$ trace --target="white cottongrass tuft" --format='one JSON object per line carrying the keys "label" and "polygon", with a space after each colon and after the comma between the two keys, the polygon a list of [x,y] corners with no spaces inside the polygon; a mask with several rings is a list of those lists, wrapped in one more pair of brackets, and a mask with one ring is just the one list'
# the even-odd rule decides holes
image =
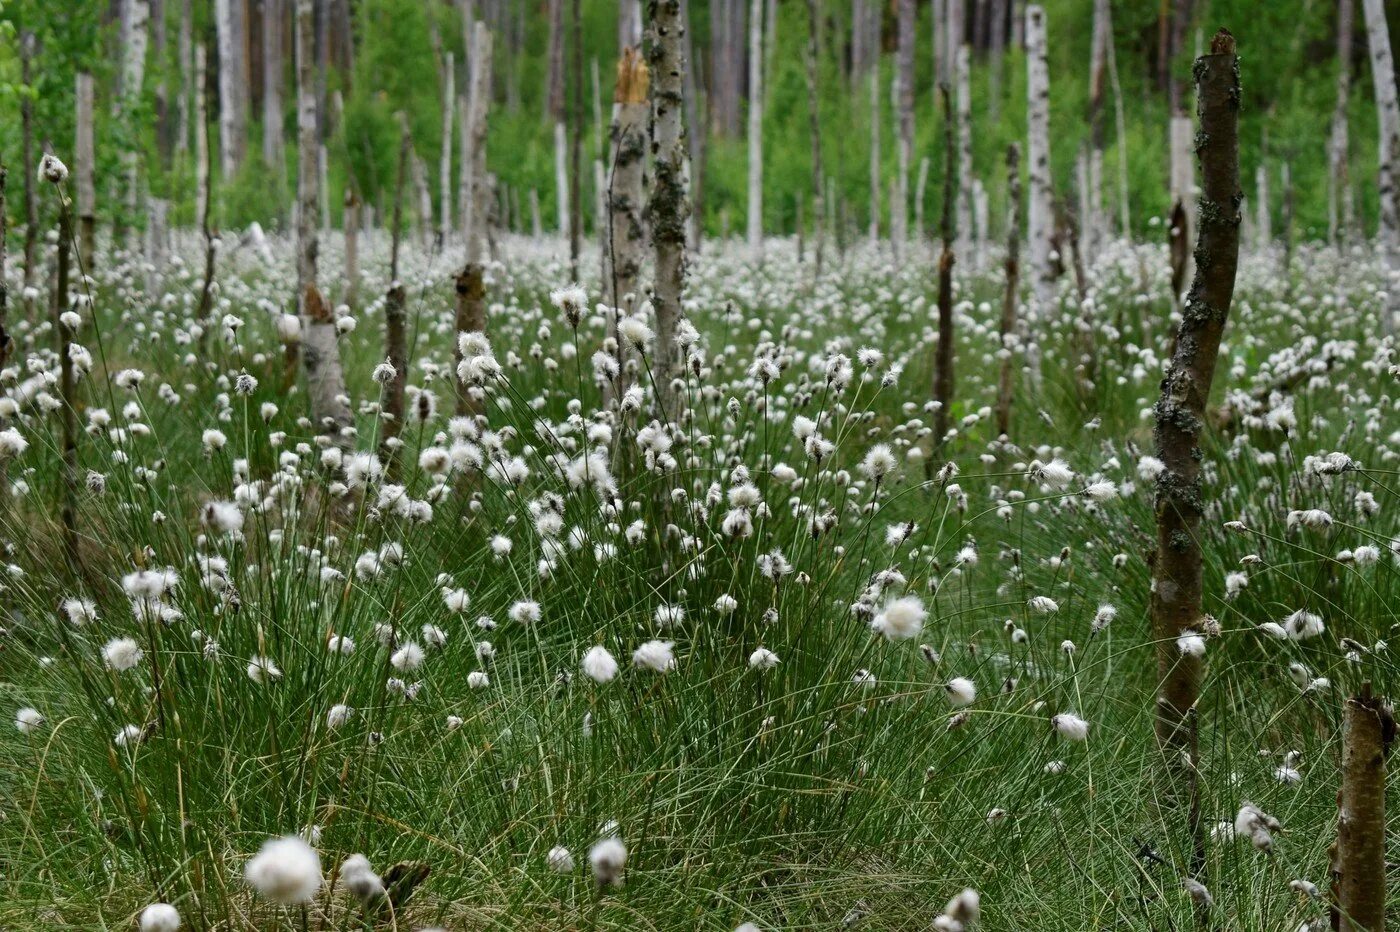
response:
{"label": "white cottongrass tuft", "polygon": [[871,623],[871,627],[890,641],[902,641],[916,638],[921,634],[927,614],[922,601],[918,596],[908,595],[888,601]]}
{"label": "white cottongrass tuft", "polygon": [[266,841],[258,853],[246,863],[244,873],[246,882],[261,896],[276,903],[290,905],[309,903],[316,895],[322,883],[320,858],[316,851],[300,836],[292,835]]}
{"label": "white cottongrass tuft", "polygon": [[618,837],[609,837],[595,843],[589,852],[589,862],[596,881],[600,887],[612,886],[617,887],[622,886],[623,874],[628,853],[625,845]]}
{"label": "white cottongrass tuft", "polygon": [[609,682],[617,676],[619,669],[617,661],[609,651],[600,644],[589,649],[582,658],[581,666],[584,673],[591,679],[600,684]]}
{"label": "white cottongrass tuft", "polygon": [[142,659],[144,653],[135,639],[123,637],[110,639],[102,649],[102,654],[105,665],[110,669],[118,673],[128,671],[136,667]]}
{"label": "white cottongrass tuft", "polygon": [[674,641],[648,640],[633,651],[633,665],[640,669],[646,669],[661,673],[667,672],[675,668],[676,662],[673,651]]}
{"label": "white cottongrass tuft", "polygon": [[139,926],[140,932],[177,932],[181,926],[181,918],[176,908],[170,904],[162,903],[155,903],[147,906],[141,912],[139,919]]}
{"label": "white cottongrass tuft", "polygon": [[1087,741],[1090,723],[1072,712],[1066,712],[1052,716],[1052,725],[1061,736],[1072,741]]}

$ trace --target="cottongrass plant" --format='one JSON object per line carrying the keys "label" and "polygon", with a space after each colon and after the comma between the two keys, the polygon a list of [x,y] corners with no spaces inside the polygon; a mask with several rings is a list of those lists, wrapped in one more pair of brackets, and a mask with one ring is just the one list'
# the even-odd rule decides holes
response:
{"label": "cottongrass plant", "polygon": [[[817,278],[779,243],[758,275],[734,249],[708,248],[691,275],[677,385],[656,386],[651,308],[609,309],[536,244],[506,240],[509,261],[491,266],[488,333],[454,334],[447,257],[406,250],[401,277],[411,285],[407,420],[391,445],[401,466],[392,480],[380,453],[383,300],[338,315],[356,424],[349,437],[324,438],[279,381],[290,259],[232,251],[223,259],[213,315],[195,320],[193,259],[165,268],[152,293],[138,264],[107,253],[69,301],[81,323],[80,566],[64,565],[52,505],[62,493],[49,326],[21,320],[14,366],[4,372],[5,694],[15,726],[4,739],[1,919],[74,929],[136,921],[142,929],[601,928],[1156,928],[1187,923],[1202,904],[1251,928],[1296,928],[1326,915],[1312,890],[1326,878],[1341,694],[1364,678],[1394,689],[1388,650],[1397,563],[1391,347],[1362,337],[1378,306],[1373,263],[1320,250],[1308,282],[1280,282],[1269,254],[1246,262],[1221,409],[1238,411],[1216,436],[1207,467],[1209,617],[1177,646],[1209,658],[1202,731],[1203,805],[1216,827],[1199,877],[1178,819],[1153,804],[1152,646],[1145,626],[1154,462],[1144,424],[1165,352],[1166,264],[1156,247],[1110,244],[1094,265],[1087,312],[1068,292],[1039,335],[1047,388],[1017,399],[1015,440],[993,436],[996,277],[957,279],[960,383],[953,440],[935,448],[926,379],[934,335],[926,276],[859,248]],[[1077,328],[1089,319],[1099,346],[1092,392],[1076,391]],[[387,242],[362,235],[363,295],[387,284]],[[460,384],[474,413],[450,413]],[[1362,319],[1315,313],[1347,305]]]}

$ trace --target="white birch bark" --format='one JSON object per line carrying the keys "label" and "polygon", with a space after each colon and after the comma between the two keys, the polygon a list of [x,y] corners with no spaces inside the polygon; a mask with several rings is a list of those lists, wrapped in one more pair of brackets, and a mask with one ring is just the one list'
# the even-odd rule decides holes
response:
{"label": "white birch bark", "polygon": [[214,5],[219,71],[218,76],[220,127],[220,166],[223,179],[232,178],[236,173],[246,147],[245,82],[241,73],[243,32],[241,0],[214,0]]}
{"label": "white birch bark", "polygon": [[1272,243],[1271,215],[1267,167],[1261,162],[1256,169],[1256,198],[1255,209],[1256,221],[1255,225],[1256,249],[1261,251]]}
{"label": "white birch bark", "polygon": [[656,339],[653,365],[663,419],[678,415],[681,401],[671,384],[680,372],[680,357],[676,337],[681,318],[685,268],[686,223],[689,210],[684,179],[687,154],[683,126],[683,99],[685,62],[683,57],[681,0],[652,0],[651,13],[652,46],[650,50],[652,150],[655,156],[655,178],[650,201],[651,234],[655,254],[653,300],[656,317]]}
{"label": "white birch bark", "polygon": [[570,210],[569,189],[567,167],[568,161],[567,157],[568,149],[566,124],[562,119],[554,123],[554,160],[557,216],[556,217],[557,229],[560,235],[568,235]]}
{"label": "white birch bark", "polygon": [[1046,59],[1047,43],[1045,11],[1039,4],[1026,7],[1025,31],[1028,67],[1028,154],[1030,189],[1028,216],[1028,241],[1034,287],[1033,320],[1049,314],[1054,303],[1055,289],[1052,266],[1053,208],[1050,168],[1049,79]]}
{"label": "white birch bark", "polygon": [[440,238],[445,241],[448,234],[454,227],[454,216],[452,206],[452,181],[451,174],[453,145],[452,141],[456,98],[454,52],[448,51],[445,56],[444,68],[442,76],[442,100],[441,109],[442,141],[439,162],[439,178],[440,198],[438,232]]}
{"label": "white birch bark", "polygon": [[91,274],[93,226],[95,222],[94,147],[94,77],[88,72],[80,72],[76,75],[75,100],[75,127],[74,164],[80,255],[85,274]]}
{"label": "white birch bark", "polygon": [[749,26],[748,168],[747,215],[747,244],[751,259],[760,263],[763,258],[763,159],[762,126],[764,106],[763,86],[764,68],[764,0],[751,0]]}
{"label": "white birch bark", "polygon": [[974,180],[970,72],[971,51],[968,45],[964,44],[958,47],[956,63],[956,103],[958,148],[956,221],[957,225],[956,253],[961,261],[967,262],[971,251],[973,220],[973,184]]}
{"label": "white birch bark", "polygon": [[480,264],[483,260],[489,212],[488,199],[490,195],[485,162],[485,141],[491,90],[492,35],[484,22],[478,21],[473,27],[470,71],[468,85],[469,108],[467,129],[469,146],[463,153],[463,161],[468,167],[470,182],[466,212],[463,219],[466,238],[466,258],[468,264]]}
{"label": "white birch bark", "polygon": [[644,176],[646,160],[649,78],[649,72],[639,53],[628,48],[619,60],[614,95],[612,138],[612,175],[607,190],[609,230],[606,248],[611,258],[608,281],[604,282],[604,302],[613,307],[624,307],[626,294],[639,294],[638,283],[645,261],[645,229],[643,223]]}
{"label": "white birch bark", "polygon": [[262,35],[263,73],[262,153],[264,162],[280,176],[284,168],[285,152],[283,137],[283,103],[282,92],[283,70],[283,0],[263,0]]}
{"label": "white birch bark", "polygon": [[891,239],[897,262],[908,241],[908,215],[914,140],[914,75],[915,7],[914,0],[897,0],[897,58],[894,96],[897,115],[897,176],[890,208]]}
{"label": "white birch bark", "polygon": [[870,197],[869,237],[873,244],[879,240],[881,198],[880,143],[880,114],[879,69],[873,66],[869,71],[870,149],[870,162],[869,167]]}
{"label": "white birch bark", "polygon": [[1384,315],[1385,333],[1394,332],[1396,312],[1400,310],[1400,235],[1400,159],[1400,105],[1397,101],[1396,79],[1383,0],[1363,0],[1379,127],[1378,161],[1379,165],[1378,187],[1380,223],[1377,244],[1389,280],[1387,309]]}
{"label": "white birch bark", "polygon": [[1350,52],[1352,41],[1354,14],[1353,0],[1338,0],[1338,22],[1336,94],[1329,139],[1328,238],[1332,246],[1340,245],[1347,237],[1349,226],[1345,206],[1349,183],[1349,131],[1347,111],[1350,93]]}
{"label": "white birch bark", "polygon": [[206,88],[207,80],[207,48],[202,42],[194,48],[194,90],[193,127],[196,177],[195,192],[195,222],[202,225],[208,211],[209,174],[211,170],[211,158],[208,142],[208,104]]}

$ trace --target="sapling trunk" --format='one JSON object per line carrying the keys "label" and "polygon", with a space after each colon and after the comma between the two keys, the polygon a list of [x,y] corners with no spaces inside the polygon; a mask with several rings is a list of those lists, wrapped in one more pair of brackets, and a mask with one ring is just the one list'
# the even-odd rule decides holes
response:
{"label": "sapling trunk", "polygon": [[389,482],[397,482],[401,472],[401,461],[396,440],[401,433],[405,412],[405,387],[407,375],[406,294],[403,284],[392,278],[386,296],[384,312],[386,359],[395,372],[393,376],[383,387],[380,453]]}
{"label": "sapling trunk", "polygon": [[1194,70],[1197,88],[1199,128],[1197,149],[1202,177],[1195,275],[1185,303],[1176,343],[1155,410],[1155,442],[1157,455],[1165,467],[1157,483],[1155,507],[1157,530],[1151,609],[1159,676],[1155,732],[1165,771],[1164,804],[1169,811],[1181,810],[1185,816],[1193,875],[1203,870],[1204,839],[1198,779],[1197,711],[1204,665],[1201,658],[1177,648],[1177,638],[1187,631],[1203,631],[1201,520],[1204,512],[1201,438],[1220,342],[1232,302],[1239,251],[1241,191],[1239,181],[1238,113],[1240,100],[1239,72],[1233,36],[1223,28],[1212,39],[1210,53],[1197,59]]}
{"label": "sapling trunk", "polygon": [[1384,702],[1372,695],[1370,682],[1363,684],[1360,694],[1346,700],[1344,714],[1341,782],[1336,860],[1338,879],[1338,928],[1343,932],[1384,932],[1386,916],[1386,756],[1395,732],[1395,722]]}
{"label": "sapling trunk", "polygon": [[76,378],[71,354],[72,334],[61,318],[68,309],[68,297],[70,281],[71,245],[73,239],[72,218],[69,205],[63,202],[60,207],[54,290],[51,300],[52,323],[60,367],[60,407],[62,454],[62,475],[63,497],[61,511],[65,556],[75,575],[82,568],[77,527],[77,419]]}
{"label": "sapling trunk", "polygon": [[345,285],[345,303],[353,309],[358,306],[359,268],[359,234],[361,205],[353,187],[347,185],[344,196],[342,221],[344,241]]}
{"label": "sapling trunk", "polygon": [[650,0],[648,10],[650,37],[648,60],[651,83],[651,125],[655,180],[650,200],[651,233],[655,257],[653,306],[656,314],[656,336],[652,371],[658,394],[657,401],[665,419],[678,415],[681,400],[670,384],[681,372],[676,332],[682,317],[681,299],[684,286],[686,226],[689,210],[685,186],[686,149],[682,119],[684,72],[681,0]]}
{"label": "sapling trunk", "polygon": [[1022,190],[1020,176],[1020,155],[1018,146],[1014,142],[1008,146],[1006,157],[1007,177],[1007,196],[1009,203],[1005,265],[1005,286],[999,330],[1000,358],[996,411],[998,436],[1009,437],[1013,373],[1017,344],[1017,321]]}

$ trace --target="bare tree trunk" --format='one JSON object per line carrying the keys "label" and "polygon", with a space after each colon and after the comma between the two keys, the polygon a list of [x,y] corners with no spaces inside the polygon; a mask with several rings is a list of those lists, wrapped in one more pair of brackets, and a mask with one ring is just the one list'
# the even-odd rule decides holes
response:
{"label": "bare tree trunk", "polygon": [[1363,684],[1360,695],[1348,699],[1345,704],[1337,850],[1339,874],[1339,929],[1343,932],[1384,932],[1386,916],[1386,758],[1396,725],[1384,702],[1371,695],[1371,683]]}
{"label": "bare tree trunk", "polygon": [[215,20],[218,44],[218,66],[220,131],[220,164],[222,177],[226,180],[234,176],[242,162],[246,150],[247,86],[245,47],[245,29],[242,0],[215,0]]}
{"label": "bare tree trunk", "polygon": [[74,166],[76,177],[76,203],[78,222],[79,258],[82,269],[91,270],[95,245],[95,203],[94,166],[95,157],[94,142],[94,87],[91,72],[79,72],[76,77],[76,95]]}
{"label": "bare tree trunk", "polygon": [[1107,59],[1110,79],[1114,95],[1115,128],[1118,157],[1118,193],[1120,234],[1126,238],[1132,237],[1126,139],[1126,123],[1122,93],[1116,61],[1116,46],[1110,28],[1108,32]]}
{"label": "bare tree trunk", "polygon": [[618,23],[618,43],[620,49],[640,47],[643,35],[642,8],[641,0],[620,0],[620,5]]}
{"label": "bare tree trunk", "polygon": [[[1170,179],[1169,198],[1174,212],[1179,204],[1186,224],[1181,234],[1187,242],[1191,242],[1196,225],[1193,206],[1195,202],[1195,183],[1192,153],[1195,146],[1194,127],[1191,118],[1182,114],[1171,117],[1169,139],[1170,165]],[[1189,257],[1186,272],[1189,276]],[[1173,298],[1179,301],[1179,294]]]}
{"label": "bare tree trunk", "polygon": [[924,220],[924,210],[928,177],[931,166],[930,159],[926,156],[921,159],[914,192],[914,222],[913,239],[921,244],[926,230]]}
{"label": "bare tree trunk", "polygon": [[284,0],[263,0],[262,38],[263,64],[263,128],[262,151],[264,163],[281,176],[285,166],[283,131],[283,101],[282,97]]}
{"label": "bare tree trunk", "polygon": [[1394,333],[1396,313],[1400,311],[1400,104],[1397,100],[1397,90],[1394,66],[1383,0],[1362,0],[1367,29],[1379,126],[1379,143],[1378,150],[1379,176],[1378,183],[1380,226],[1377,244],[1389,279],[1387,306],[1383,315],[1384,330],[1388,334]]}
{"label": "bare tree trunk", "polygon": [[870,198],[869,237],[872,243],[877,243],[879,239],[881,195],[880,134],[880,113],[879,68],[871,68],[869,74],[870,122]]}
{"label": "bare tree trunk", "polygon": [[452,207],[451,173],[452,161],[452,140],[456,97],[454,55],[450,50],[446,53],[442,76],[442,103],[441,107],[442,141],[439,163],[439,180],[440,196],[438,235],[441,242],[445,243],[448,234],[454,227],[454,217]]}
{"label": "bare tree trunk", "polygon": [[991,0],[991,30],[989,38],[989,57],[988,73],[989,87],[988,98],[989,122],[994,125],[999,121],[1000,107],[1002,103],[1002,82],[1007,12],[1007,0]]}
{"label": "bare tree trunk", "polygon": [[763,0],[751,0],[749,23],[749,84],[748,107],[747,245],[752,261],[763,262],[763,154],[762,129],[764,106],[763,82],[764,8]]}
{"label": "bare tree trunk", "polygon": [[[1055,302],[1056,288],[1052,258],[1054,229],[1050,158],[1049,99],[1049,78],[1046,56],[1047,43],[1045,11],[1040,5],[1027,5],[1025,24],[1028,84],[1028,148],[1030,189],[1028,218],[1028,233],[1034,289],[1034,299],[1030,316],[1033,323],[1051,316]],[[1027,342],[1027,355],[1033,381],[1038,387],[1040,380],[1040,353],[1037,340],[1033,338]]]}
{"label": "bare tree trunk", "polygon": [[1329,139],[1328,216],[1328,241],[1336,247],[1346,239],[1344,204],[1349,185],[1349,134],[1347,110],[1349,101],[1354,15],[1354,0],[1338,0],[1337,27],[1337,57],[1336,96]]}
{"label": "bare tree trunk", "polygon": [[[707,116],[702,119],[702,113],[708,114],[708,108],[701,105],[702,82],[697,79],[696,68],[686,67],[683,83],[685,125],[691,128],[686,137],[689,164],[689,198],[692,208],[687,227],[688,237],[687,247],[696,255],[701,251],[703,240],[703,211],[707,157]],[[685,32],[683,55],[686,62],[694,62],[692,35],[689,16],[689,0],[681,0],[682,27]],[[635,47],[642,47],[640,37]]]}
{"label": "bare tree trunk", "polygon": [[[344,239],[345,287],[345,303],[353,309],[358,308],[358,294],[360,273],[359,264],[359,233],[361,222],[361,203],[352,186],[347,185],[344,194],[342,226]],[[398,276],[391,273],[391,281]]]}
{"label": "bare tree trunk", "polygon": [[956,197],[957,201],[956,254],[966,260],[972,252],[971,245],[973,222],[973,185],[974,181],[970,69],[971,49],[965,44],[958,47],[955,72],[956,82],[956,116],[958,143]]}
{"label": "bare tree trunk", "polygon": [[572,207],[569,226],[570,248],[570,272],[572,280],[578,281],[580,252],[582,244],[584,201],[582,186],[581,159],[582,139],[584,134],[582,20],[580,0],[572,0],[572,87],[570,121],[572,125],[572,137],[570,141],[570,203]]}
{"label": "bare tree trunk", "polygon": [[1112,43],[1111,8],[1110,0],[1094,0],[1093,33],[1090,64],[1089,103],[1090,142],[1087,171],[1086,210],[1081,211],[1080,219],[1084,249],[1091,260],[1097,255],[1103,239],[1102,192],[1102,181],[1105,140],[1105,104],[1109,50]]}
{"label": "bare tree trunk", "polygon": [[[650,77],[648,69],[638,50],[627,47],[618,63],[615,87],[612,137],[613,161],[608,200],[610,224],[609,245],[611,281],[604,283],[604,300],[611,307],[627,307],[629,295],[639,295],[638,281],[644,265],[645,229],[643,223],[644,193]],[[619,364],[626,358],[624,352],[619,348]],[[609,329],[617,337],[615,324]]]}
{"label": "bare tree trunk", "polygon": [[76,380],[71,352],[73,335],[60,319],[69,308],[71,245],[73,237],[71,212],[66,205],[60,205],[58,240],[56,247],[56,270],[54,291],[51,297],[51,319],[60,365],[60,414],[62,429],[62,463],[63,499],[61,510],[65,555],[72,569],[80,570],[81,564],[77,526],[77,413]]}
{"label": "bare tree trunk", "polygon": [[[455,328],[458,334],[466,332],[486,332],[486,310],[484,268],[485,243],[489,218],[489,190],[485,161],[486,122],[491,92],[492,36],[484,22],[478,21],[473,26],[468,87],[470,106],[466,119],[467,145],[462,153],[463,161],[469,165],[471,184],[463,219],[465,230],[465,263],[455,282],[456,302]],[[475,408],[468,386],[458,379],[456,411],[460,415],[472,414]],[[461,358],[460,345],[454,347],[457,363]]]}
{"label": "bare tree trunk", "polygon": [[1210,54],[1198,59],[1194,69],[1197,85],[1202,190],[1197,253],[1200,258],[1156,409],[1155,437],[1157,456],[1166,465],[1156,490],[1157,545],[1152,567],[1151,615],[1157,650],[1159,683],[1155,731],[1166,774],[1164,798],[1166,809],[1184,809],[1191,841],[1191,873],[1198,874],[1204,867],[1204,840],[1198,780],[1197,711],[1204,665],[1200,657],[1178,650],[1177,637],[1202,628],[1202,555],[1200,524],[1205,509],[1201,479],[1203,455],[1200,444],[1221,338],[1232,302],[1239,251],[1240,202],[1238,116],[1240,85],[1234,37],[1222,28],[1211,41]]}
{"label": "bare tree trunk", "polygon": [[177,45],[177,53],[181,77],[180,93],[176,109],[176,125],[174,141],[174,151],[176,155],[182,155],[188,151],[191,128],[191,99],[193,90],[185,76],[194,75],[193,28],[192,23],[193,17],[192,0],[182,0]]}
{"label": "bare tree trunk", "polygon": [[380,453],[389,481],[397,481],[401,470],[398,441],[405,417],[405,388],[407,376],[406,292],[399,278],[399,254],[402,232],[404,187],[412,141],[406,114],[401,111],[397,115],[401,125],[401,140],[394,195],[390,259],[390,282],[385,301],[385,344],[386,360],[393,371],[392,377],[383,383]]}
{"label": "bare tree trunk", "polygon": [[677,416],[682,402],[670,383],[680,374],[680,358],[676,335],[682,316],[682,296],[685,274],[685,228],[689,208],[685,193],[684,168],[686,152],[682,117],[685,62],[682,55],[681,0],[649,0],[648,17],[652,40],[647,56],[651,80],[651,125],[655,178],[649,208],[652,240],[655,254],[653,303],[657,320],[653,375],[663,420]]}
{"label": "bare tree trunk", "polygon": [[820,0],[807,0],[809,20],[809,30],[805,61],[808,102],[809,131],[812,157],[813,212],[815,265],[814,280],[821,277],[824,257],[826,217],[825,198],[825,182],[823,173],[819,86],[820,42],[821,19]]}
{"label": "bare tree trunk", "polygon": [[[6,199],[6,191],[8,176],[8,168],[0,162],[0,370],[7,365],[13,349],[12,340],[9,334],[8,312],[9,308],[9,288],[7,274],[7,237],[9,224]],[[0,470],[0,479],[3,479],[3,470]]]}
{"label": "bare tree trunk", "polygon": [[1009,436],[1013,369],[1018,342],[1017,308],[1018,304],[1021,206],[1020,154],[1016,143],[1008,146],[1006,157],[1007,175],[1007,193],[1009,208],[1005,265],[1005,286],[999,332],[1001,349],[996,412],[998,436]]}
{"label": "bare tree trunk", "polygon": [[[949,88],[945,82],[940,89],[944,113],[944,176],[941,227],[942,249],[938,265],[938,343],[934,369],[934,397],[936,405],[933,441],[935,452],[941,451],[948,438],[954,391],[954,371],[955,345],[952,291],[952,273],[955,260],[953,249],[954,228],[953,211],[956,171],[956,157],[954,135],[954,113]],[[928,461],[931,468],[935,456]]]}
{"label": "bare tree trunk", "polygon": [[195,214],[202,225],[211,210],[210,152],[208,142],[208,103],[206,91],[207,65],[207,49],[201,42],[194,50],[194,123],[196,180],[195,191]]}
{"label": "bare tree trunk", "polygon": [[897,0],[897,40],[896,95],[898,127],[897,152],[897,172],[894,196],[890,205],[890,230],[895,259],[899,261],[908,240],[908,211],[914,140],[914,56],[916,12],[914,0]]}
{"label": "bare tree trunk", "polygon": [[311,418],[316,429],[326,434],[342,447],[350,441],[348,434],[352,419],[345,393],[345,382],[332,310],[317,286],[319,242],[316,224],[317,206],[321,199],[318,159],[318,100],[315,84],[314,23],[314,0],[297,0],[296,39],[296,61],[299,141],[298,152],[298,187],[297,258],[299,312],[301,316],[301,360],[306,374]]}
{"label": "bare tree trunk", "polygon": [[[33,115],[33,99],[29,91],[33,89],[32,71],[33,59],[36,52],[36,41],[33,33],[26,31],[21,35],[21,85],[27,90],[21,97],[23,181],[23,192],[26,223],[24,246],[24,279],[25,293],[29,295],[37,280],[37,246],[39,238],[39,216],[36,190],[36,164],[34,156]],[[26,311],[32,315],[35,311],[26,297]]]}

